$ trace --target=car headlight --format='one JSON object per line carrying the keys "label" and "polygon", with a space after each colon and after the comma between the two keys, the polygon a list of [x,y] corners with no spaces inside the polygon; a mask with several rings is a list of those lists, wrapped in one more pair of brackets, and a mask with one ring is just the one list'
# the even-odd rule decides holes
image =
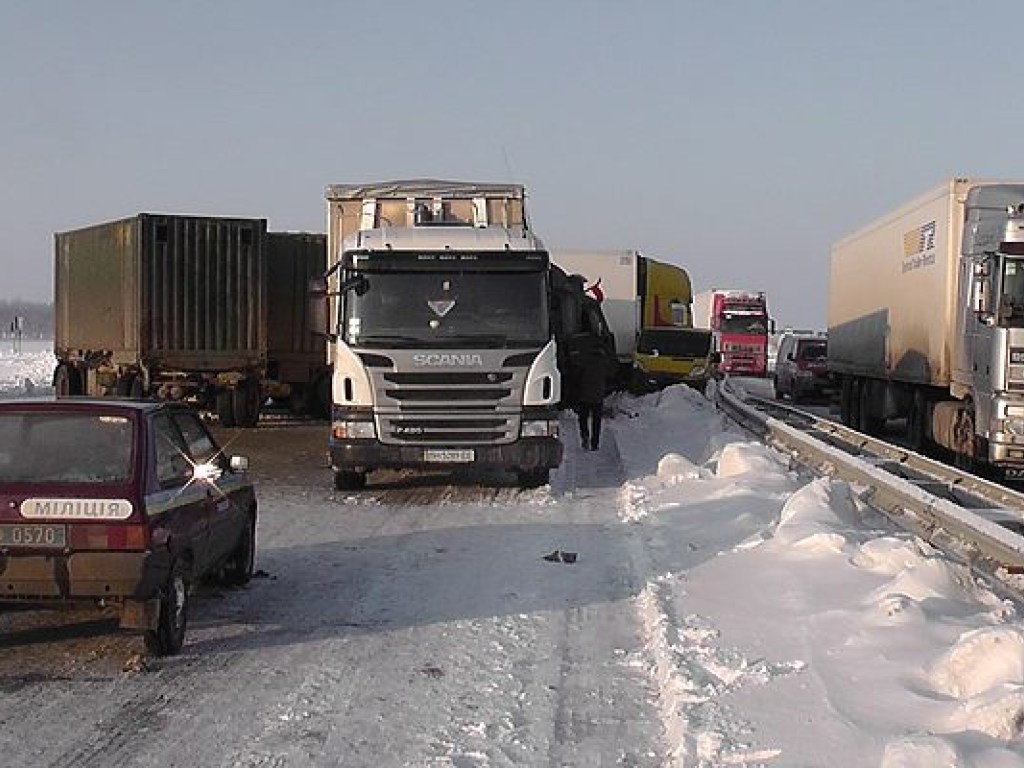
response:
{"label": "car headlight", "polygon": [[374,422],[362,420],[338,420],[332,422],[332,436],[336,439],[372,439],[376,437]]}
{"label": "car headlight", "polygon": [[559,424],[557,420],[530,420],[522,422],[520,433],[522,438],[533,437],[559,437]]}
{"label": "car headlight", "polygon": [[690,375],[695,377],[703,375],[706,371],[706,366],[696,366],[691,370]]}

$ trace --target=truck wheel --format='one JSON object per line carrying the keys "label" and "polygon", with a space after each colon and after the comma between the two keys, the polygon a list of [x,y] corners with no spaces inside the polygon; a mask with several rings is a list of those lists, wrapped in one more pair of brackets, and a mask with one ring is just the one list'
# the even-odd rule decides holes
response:
{"label": "truck wheel", "polygon": [[144,395],[142,377],[134,373],[130,373],[118,378],[117,383],[117,395],[120,397],[125,397],[133,399],[141,399]]}
{"label": "truck wheel", "polygon": [[222,583],[229,586],[243,586],[251,580],[254,570],[256,546],[256,522],[255,515],[250,515],[241,533],[241,537],[231,554],[222,571]]}
{"label": "truck wheel", "polygon": [[53,383],[56,395],[60,397],[76,396],[84,394],[82,378],[78,370],[72,366],[65,364],[60,364],[54,372]]}
{"label": "truck wheel", "polygon": [[862,432],[869,435],[879,435],[882,431],[884,420],[872,414],[871,401],[871,389],[870,382],[866,380],[862,380],[858,389],[858,409],[859,424],[857,429]]}
{"label": "truck wheel", "polygon": [[177,559],[172,565],[170,575],[161,595],[157,628],[146,632],[145,637],[145,645],[152,654],[159,656],[177,655],[183,647],[187,624],[189,598],[187,572],[183,561]]}
{"label": "truck wheel", "polygon": [[532,489],[540,487],[550,482],[550,469],[535,469],[537,470],[520,471],[518,474],[518,483],[521,488],[526,489]]}
{"label": "truck wheel", "polygon": [[844,380],[844,396],[847,400],[847,417],[844,421],[845,424],[853,429],[860,430],[860,409],[861,385],[859,379],[849,377]]}
{"label": "truck wheel", "polygon": [[926,427],[927,405],[923,392],[919,388],[914,390],[909,417],[907,421],[907,431],[908,441],[912,450],[916,452],[923,452],[927,446],[927,431]]}
{"label": "truck wheel", "polygon": [[259,418],[260,404],[260,386],[258,381],[254,379],[248,379],[233,390],[233,403],[234,419],[237,426],[245,428],[252,428],[256,426]]}
{"label": "truck wheel", "polygon": [[216,410],[218,418],[222,426],[227,427],[233,427],[236,425],[232,391],[228,390],[222,390],[217,393],[216,398]]}
{"label": "truck wheel", "polygon": [[334,485],[337,490],[358,490],[365,487],[367,477],[365,472],[361,472],[344,470],[336,470],[334,473]]}

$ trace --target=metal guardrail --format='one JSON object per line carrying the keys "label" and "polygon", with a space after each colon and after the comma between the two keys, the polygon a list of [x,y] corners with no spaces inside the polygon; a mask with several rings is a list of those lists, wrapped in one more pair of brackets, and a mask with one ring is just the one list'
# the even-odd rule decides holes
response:
{"label": "metal guardrail", "polygon": [[[984,561],[989,565],[1006,569],[1010,573],[1024,573],[1024,495],[986,480],[838,424],[790,409],[801,423],[799,427],[773,417],[747,403],[725,379],[716,390],[716,401],[728,416],[761,439],[793,455],[802,464],[819,474],[833,474],[861,488],[860,497],[899,525],[934,543],[944,533],[968,548],[960,554],[973,562]],[[947,540],[941,548],[950,548]]]}

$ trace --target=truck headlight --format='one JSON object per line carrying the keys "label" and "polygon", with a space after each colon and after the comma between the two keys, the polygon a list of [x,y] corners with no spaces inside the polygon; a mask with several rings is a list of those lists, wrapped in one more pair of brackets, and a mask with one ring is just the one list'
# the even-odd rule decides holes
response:
{"label": "truck headlight", "polygon": [[533,437],[559,437],[560,432],[559,427],[559,422],[556,420],[528,420],[522,422],[520,433],[522,438]]}
{"label": "truck headlight", "polygon": [[376,437],[374,422],[365,420],[337,420],[332,422],[331,430],[333,438],[342,440],[347,439],[372,439]]}

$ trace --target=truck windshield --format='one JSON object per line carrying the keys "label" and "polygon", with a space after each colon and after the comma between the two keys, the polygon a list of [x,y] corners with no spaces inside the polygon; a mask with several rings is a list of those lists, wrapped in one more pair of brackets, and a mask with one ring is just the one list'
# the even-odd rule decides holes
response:
{"label": "truck windshield", "polygon": [[767,334],[768,325],[766,319],[763,315],[732,314],[726,313],[722,318],[720,325],[720,331],[728,333],[741,334],[748,334],[763,335]]}
{"label": "truck windshield", "polygon": [[998,309],[998,320],[1000,325],[1011,327],[1024,327],[1024,259],[1004,258],[1001,281],[1000,299]]}
{"label": "truck windshield", "polygon": [[133,440],[132,424],[127,417],[77,413],[38,413],[21,412],[0,414],[0,483],[114,483],[127,481],[130,477]]}
{"label": "truck windshield", "polygon": [[440,346],[462,347],[468,345],[499,348],[543,346],[549,337],[546,273],[541,271],[519,272],[377,272],[367,271],[364,289],[346,294],[341,335],[350,344],[360,346],[420,346],[425,343]]}
{"label": "truck windshield", "polygon": [[641,332],[636,351],[642,354],[649,354],[656,350],[659,354],[680,357],[706,357],[710,351],[711,333],[701,330],[675,329],[649,329]]}

